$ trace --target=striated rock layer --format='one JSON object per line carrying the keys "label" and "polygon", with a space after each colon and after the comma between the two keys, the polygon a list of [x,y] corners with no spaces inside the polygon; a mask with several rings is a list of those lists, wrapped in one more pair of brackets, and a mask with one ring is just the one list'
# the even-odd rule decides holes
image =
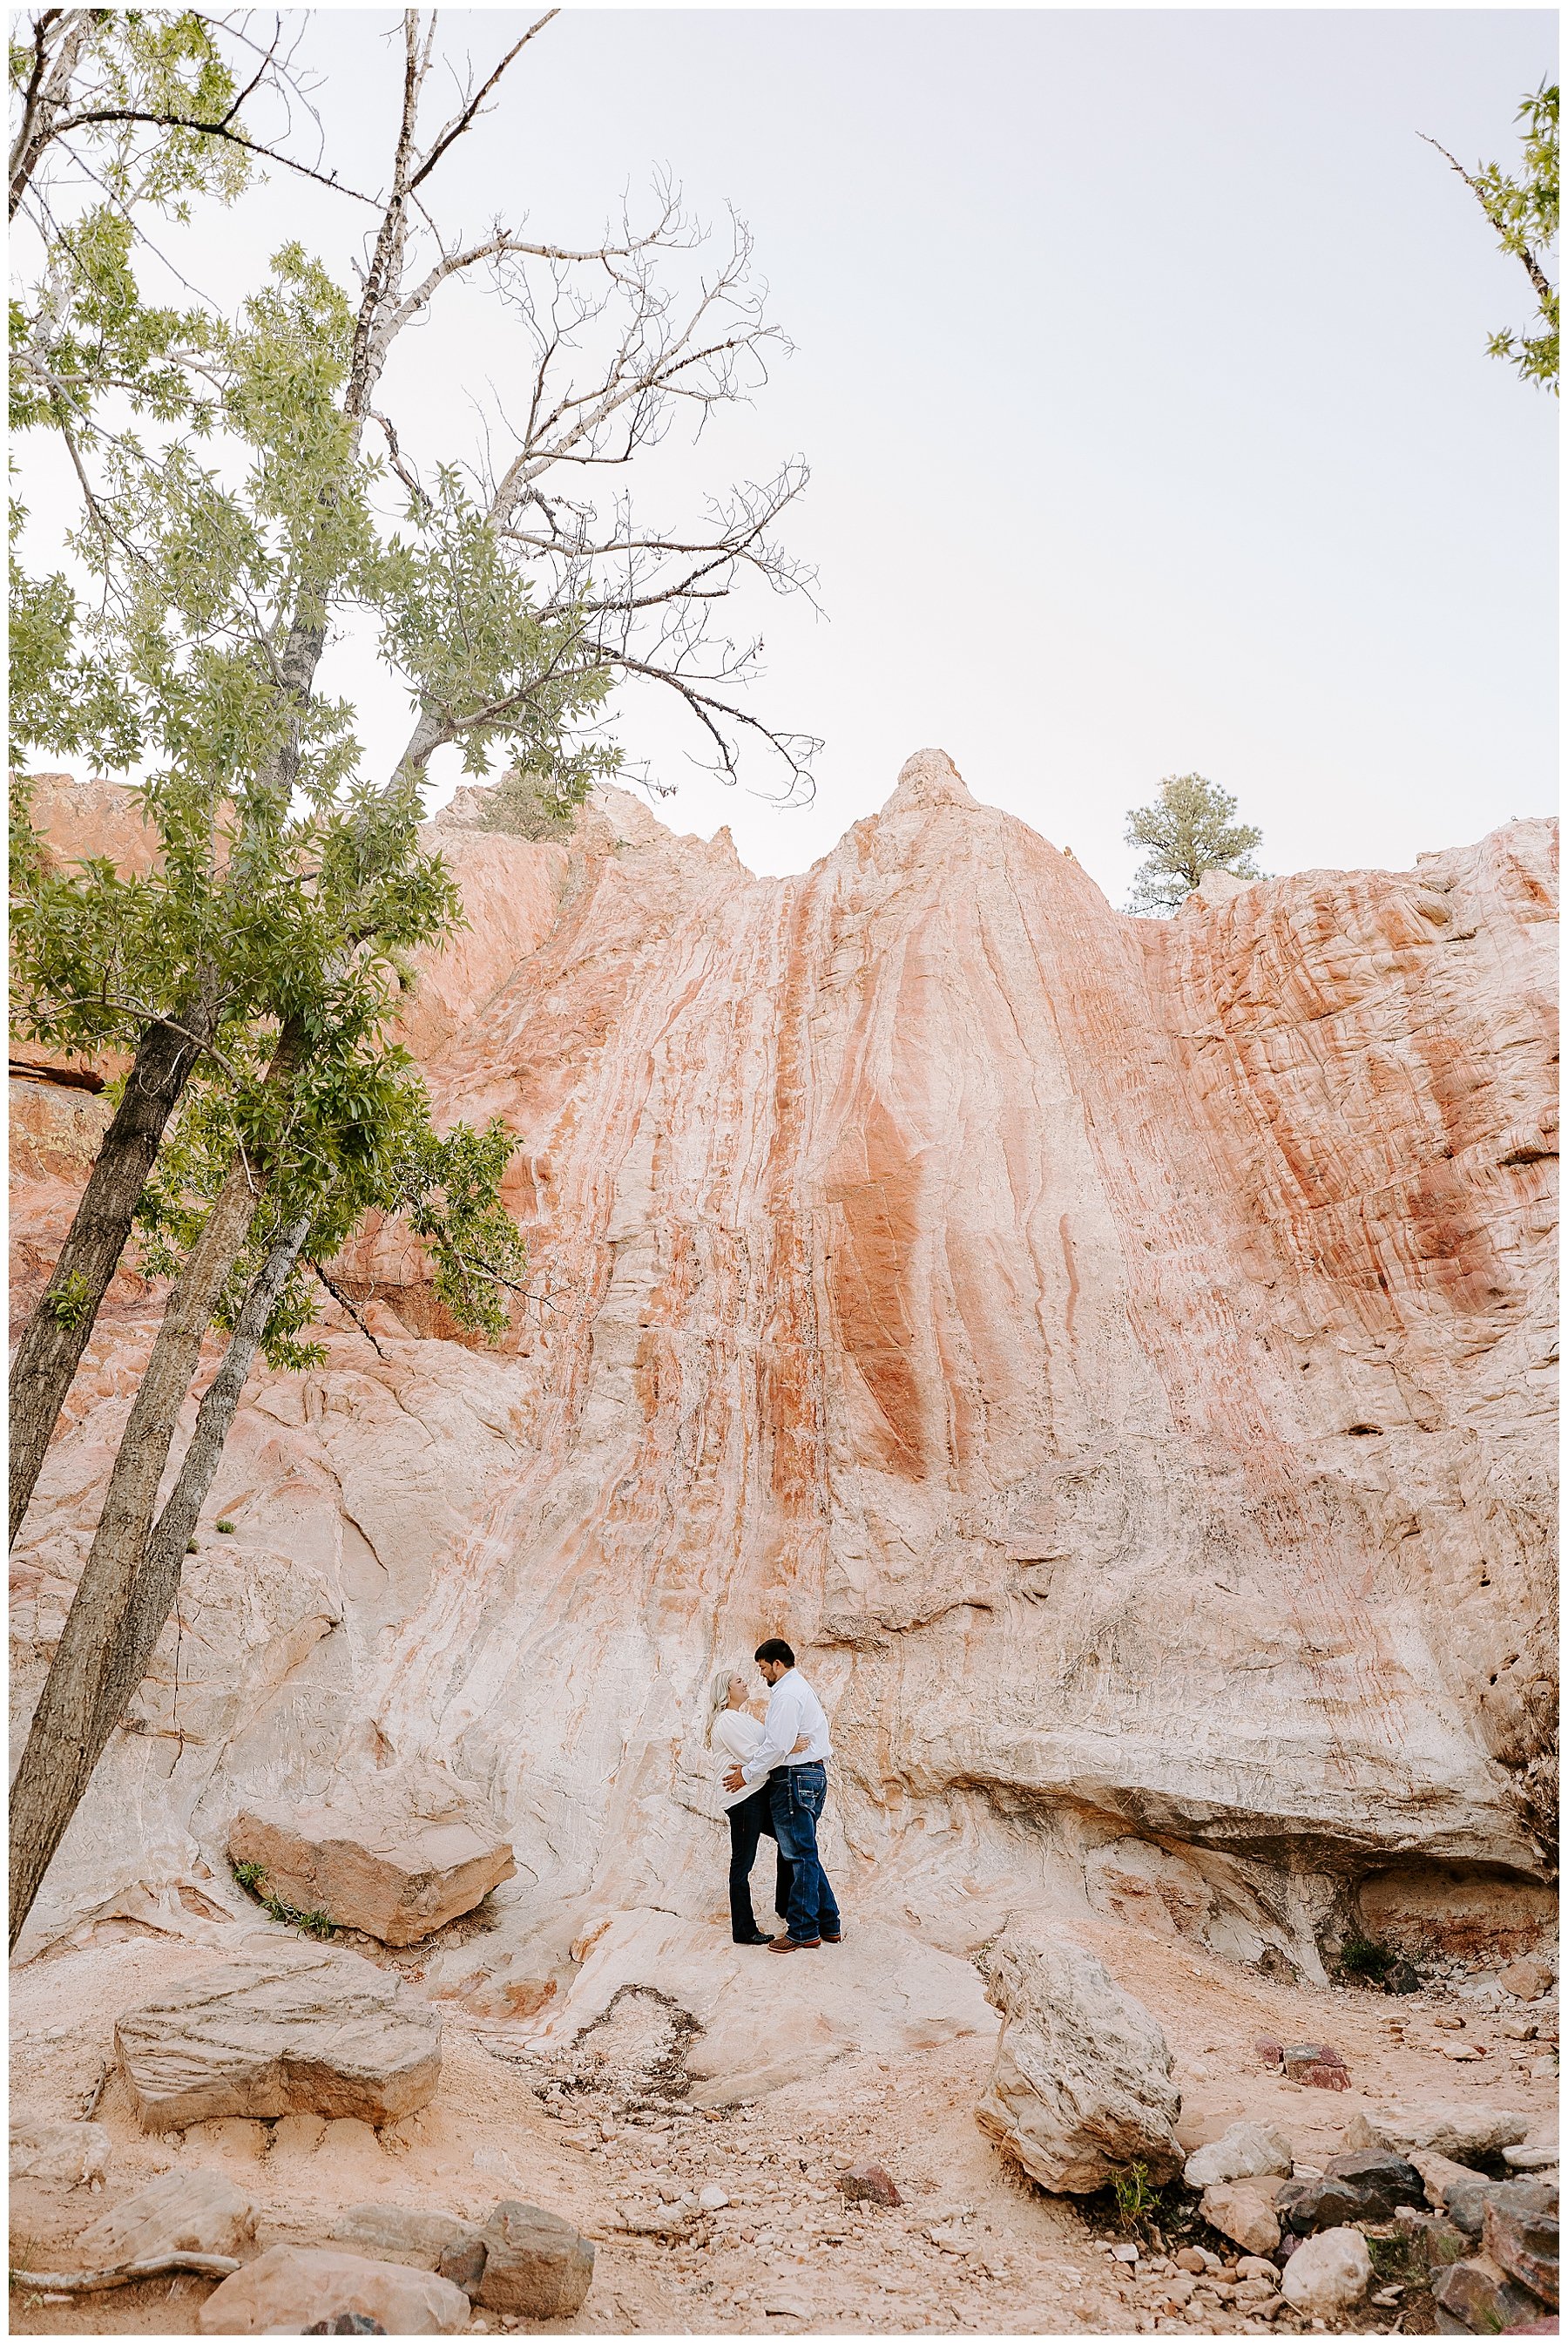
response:
{"label": "striated rock layer", "polygon": [[[47,1884],[26,1943],[106,1910],[221,1931],[226,1831],[244,1804],[317,1798],[342,1776],[435,1759],[481,1786],[504,1818],[519,1876],[497,1892],[508,1944],[549,1960],[608,1908],[722,1909],[722,1835],[701,1729],[709,1673],[774,1631],[796,1642],[831,1710],[838,1755],[829,1858],[851,1902],[958,1945],[1043,1894],[1315,1974],[1320,1940],[1372,1896],[1385,1927],[1476,1927],[1476,1889],[1513,1945],[1540,1929],[1551,1793],[1554,829],[1526,821],[1399,874],[1319,872],[1208,892],[1169,923],[1118,914],[1085,872],[1014,818],[975,803],[944,755],[911,758],[889,804],[800,878],[753,878],[729,844],[675,837],[628,795],[606,790],[565,845],[481,834],[462,804],[440,823],[471,925],[427,975],[406,1028],[443,1115],[502,1116],[522,1143],[510,1177],[536,1289],[499,1353],[452,1341],[407,1232],[369,1231],[342,1268],[381,1346],[338,1320],[320,1372],[252,1379],[213,1497],[235,1537],[201,1536],[179,1616]],[[17,1689],[25,1710],[64,1612],[152,1321],[129,1276],[95,1339],[19,1548]],[[22,1303],[68,1213],[91,1098],[35,1082],[26,1092]]]}

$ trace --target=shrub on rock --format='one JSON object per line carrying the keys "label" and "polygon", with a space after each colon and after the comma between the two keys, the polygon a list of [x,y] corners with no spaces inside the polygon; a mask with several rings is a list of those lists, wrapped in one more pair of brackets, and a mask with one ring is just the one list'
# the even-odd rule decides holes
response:
{"label": "shrub on rock", "polygon": [[1181,2107],[1169,2046],[1153,2016],[1117,1985],[1101,1961],[1070,1941],[1010,1928],[990,1952],[987,1995],[1003,2017],[991,2075],[976,2113],[979,2123],[1048,2191],[1091,2194],[1132,2163],[1141,2163],[1150,2179],[1161,2184],[1180,2172],[1185,2160],[1173,2129]]}

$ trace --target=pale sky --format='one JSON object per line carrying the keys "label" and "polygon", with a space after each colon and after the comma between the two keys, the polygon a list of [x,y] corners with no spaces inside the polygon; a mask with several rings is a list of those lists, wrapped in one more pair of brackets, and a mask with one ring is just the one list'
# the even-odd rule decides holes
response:
{"label": "pale sky", "polygon": [[[621,737],[678,789],[661,817],[706,835],[726,821],[753,869],[800,870],[885,798],[912,749],[945,747],[979,798],[1012,810],[1077,856],[1120,902],[1138,858],[1121,840],[1126,813],[1170,773],[1202,771],[1264,828],[1263,866],[1394,865],[1553,803],[1557,404],[1484,353],[1487,332],[1529,316],[1529,286],[1422,130],[1465,161],[1514,159],[1517,100],[1556,66],[1552,11],[573,11],[538,37],[487,124],[457,152],[442,212],[467,231],[525,211],[540,237],[591,239],[607,211],[667,166],[705,217],[731,202],[751,225],[775,315],[798,346],[756,405],[670,479],[686,493],[803,451],[815,475],[788,536],[820,570],[821,621],[801,605],[764,604],[768,672],[749,703],[773,720],[825,735],[814,805],[787,812],[691,772],[689,733],[628,702]],[[472,399],[515,363],[484,301],[458,299],[402,357],[387,391],[427,458],[473,445]],[[377,180],[397,67],[381,11],[317,11],[308,28],[333,156],[347,179]],[[279,179],[186,247],[190,273],[210,287],[236,282],[292,233],[342,270],[359,217],[337,199]],[[499,9],[446,16],[447,47],[487,66],[528,18]],[[403,715],[379,689],[364,702],[364,738],[378,756],[399,743]]]}

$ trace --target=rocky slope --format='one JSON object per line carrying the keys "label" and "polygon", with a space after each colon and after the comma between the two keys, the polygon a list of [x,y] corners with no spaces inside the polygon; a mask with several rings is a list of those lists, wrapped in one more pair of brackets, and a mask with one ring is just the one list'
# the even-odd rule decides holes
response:
{"label": "rocky slope", "polygon": [[[1171,923],[1120,915],[1081,869],[1015,819],[974,803],[945,756],[913,757],[887,805],[803,877],[768,881],[607,791],[564,846],[483,834],[462,805],[437,826],[464,886],[470,928],[427,973],[407,1027],[442,1113],[503,1116],[520,1139],[511,1193],[532,1247],[535,1295],[498,1352],[447,1340],[416,1248],[396,1228],[367,1233],[344,1268],[379,1346],[337,1316],[319,1372],[252,1379],[216,1489],[178,1616],[45,1887],[24,1953],[112,1914],[219,1937],[240,1905],[223,1861],[236,1810],[400,1762],[441,1759],[480,1785],[508,1823],[518,1874],[497,1893],[486,1962],[548,1992],[572,1976],[568,1946],[612,1911],[720,1917],[723,1844],[700,1728],[711,1671],[777,1631],[799,1644],[832,1713],[839,1754],[829,1859],[851,1913],[964,1954],[1025,1901],[1131,1924],[1277,1975],[1312,1978],[1347,1926],[1402,1945],[1517,1949],[1543,1927],[1551,1787],[1554,831],[1524,822],[1399,874],[1322,872],[1209,891]],[[97,1331],[13,1563],[19,1718],[60,1627],[156,1300],[127,1270]],[[81,1089],[14,1083],[15,1308],[37,1290],[106,1110]],[[55,835],[91,844],[100,793],[53,795]],[[433,1964],[431,1983],[461,1984],[462,1947]]]}

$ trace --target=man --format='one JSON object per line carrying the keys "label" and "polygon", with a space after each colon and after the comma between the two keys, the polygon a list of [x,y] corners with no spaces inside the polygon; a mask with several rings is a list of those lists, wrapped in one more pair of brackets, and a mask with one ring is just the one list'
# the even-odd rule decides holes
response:
{"label": "man", "polygon": [[813,1691],[797,1670],[792,1648],[780,1638],[766,1639],[753,1655],[771,1691],[761,1743],[745,1765],[736,1764],[723,1776],[726,1790],[736,1793],[766,1781],[779,1856],[792,1866],[786,1935],[773,1940],[769,1950],[782,1954],[842,1941],[839,1912],[819,1857],[816,1834],[826,1795],[826,1761],[832,1752],[826,1717]]}

